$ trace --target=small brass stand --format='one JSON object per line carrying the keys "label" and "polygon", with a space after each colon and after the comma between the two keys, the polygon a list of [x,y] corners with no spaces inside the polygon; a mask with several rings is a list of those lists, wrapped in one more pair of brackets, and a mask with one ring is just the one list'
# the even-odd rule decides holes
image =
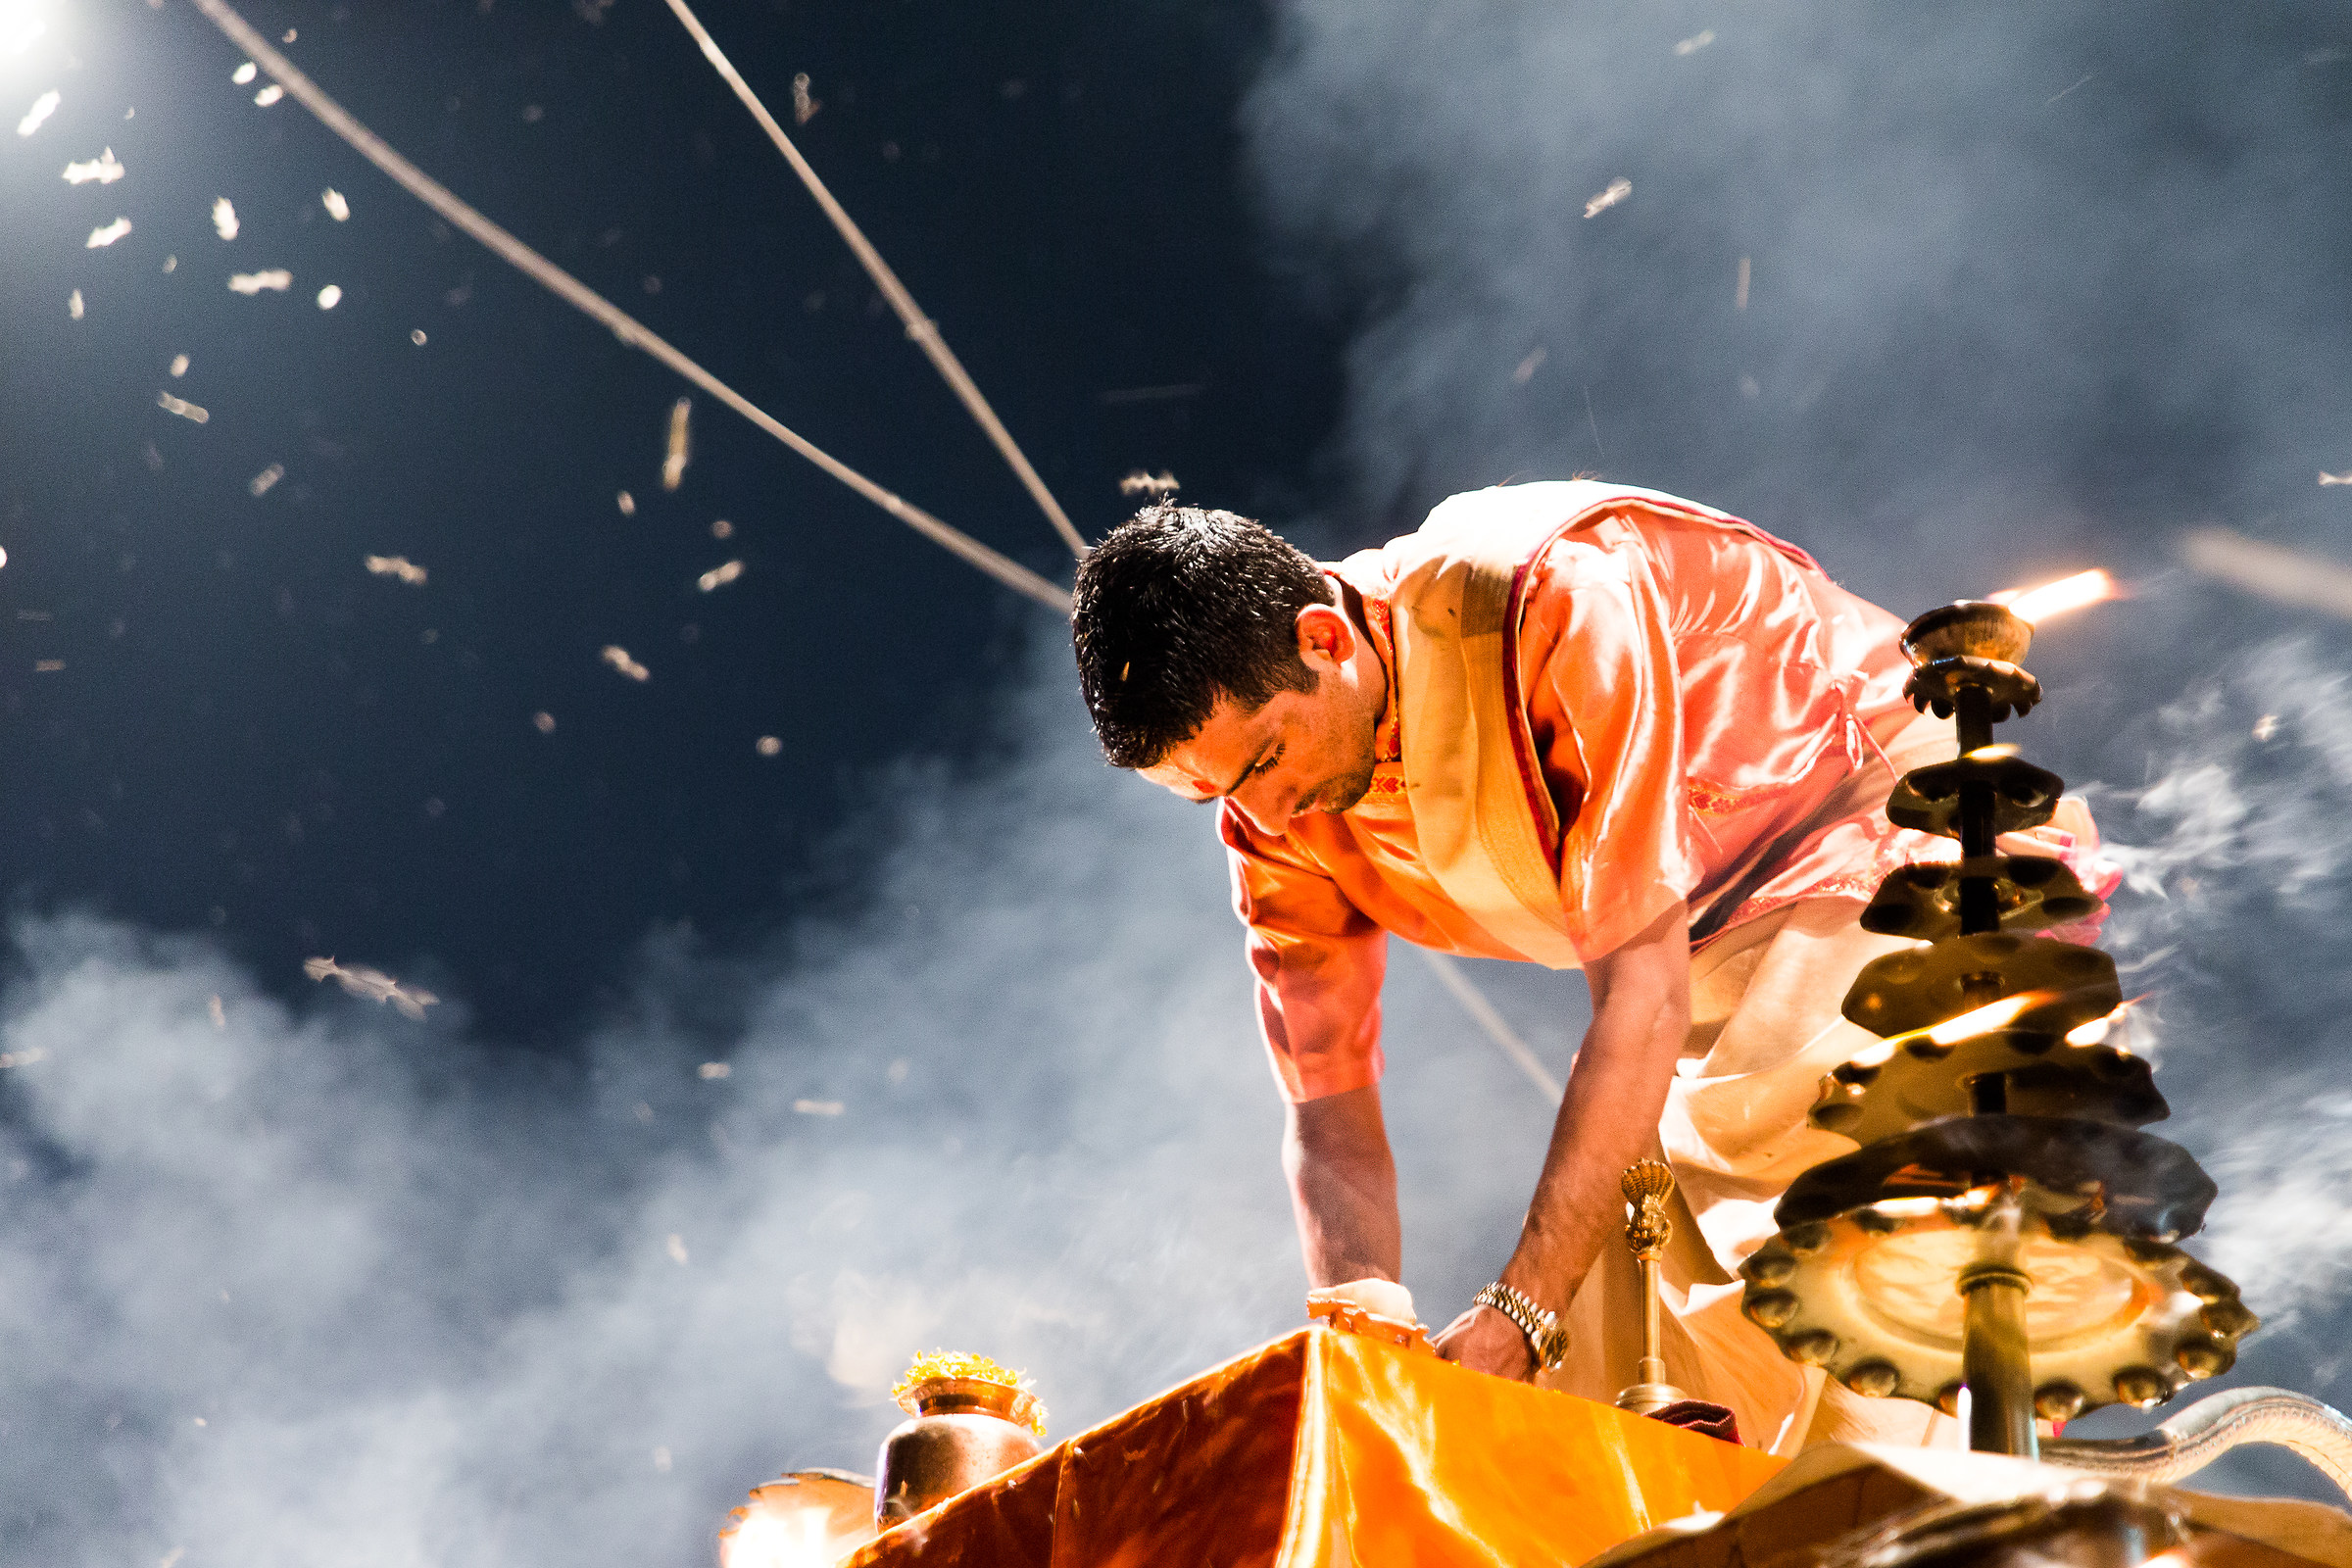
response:
{"label": "small brass stand", "polygon": [[1662,1256],[1674,1231],[1665,1206],[1676,1187],[1672,1173],[1665,1164],[1644,1158],[1628,1168],[1621,1180],[1621,1190],[1630,1209],[1626,1224],[1626,1240],[1640,1266],[1642,1306],[1642,1351],[1637,1368],[1637,1382],[1617,1396],[1616,1406],[1643,1416],[1688,1397],[1683,1391],[1667,1383],[1661,1341],[1660,1272]]}

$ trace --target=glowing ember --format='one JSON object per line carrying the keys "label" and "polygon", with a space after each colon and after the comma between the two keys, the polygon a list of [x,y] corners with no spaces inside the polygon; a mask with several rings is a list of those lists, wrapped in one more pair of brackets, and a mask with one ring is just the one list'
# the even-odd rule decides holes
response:
{"label": "glowing ember", "polygon": [[624,648],[617,645],[608,645],[601,651],[600,658],[614,669],[628,678],[641,683],[650,679],[650,669],[633,659]]}
{"label": "glowing ember", "polygon": [[258,74],[258,67],[254,61],[247,60],[236,69],[231,77],[232,84],[245,85],[255,80]]}
{"label": "glowing ember", "polygon": [[342,298],[342,291],[339,286],[331,283],[322,288],[317,296],[317,305],[321,310],[333,310]]}
{"label": "glowing ember", "polygon": [[224,241],[233,241],[239,230],[239,222],[232,203],[227,197],[220,197],[216,200],[212,212],[213,221],[220,238]]}
{"label": "glowing ember", "polygon": [[282,464],[272,463],[254,476],[249,482],[249,491],[256,499],[264,496],[284,477],[285,470]]}
{"label": "glowing ember", "polygon": [[1147,495],[1155,501],[1175,492],[1179,487],[1179,482],[1171,472],[1165,469],[1155,476],[1138,468],[1120,479],[1119,488],[1124,495]]}
{"label": "glowing ember", "polygon": [[338,191],[330,187],[322,191],[321,200],[324,208],[333,220],[339,222],[347,220],[350,215],[349,205],[345,197]]}
{"label": "glowing ember", "polygon": [[209,411],[203,407],[178,398],[163,391],[158,392],[158,406],[167,412],[199,424],[209,421]]}
{"label": "glowing ember", "polygon": [[34,134],[58,108],[62,100],[59,92],[53,90],[44,93],[36,100],[18,124],[18,135],[27,137]]}
{"label": "glowing ember", "polygon": [[2108,572],[2095,568],[2028,590],[2010,590],[1990,595],[1990,602],[2004,605],[2020,618],[2034,624],[2062,612],[2118,598],[2122,593]]}
{"label": "glowing ember", "polygon": [[636,505],[633,497],[630,492],[623,490],[617,493],[617,507],[622,515],[626,516],[633,515],[636,510]]}
{"label": "glowing ember", "polygon": [[282,100],[284,93],[283,86],[273,82],[262,88],[256,95],[254,101],[258,107],[270,107]]}
{"label": "glowing ember", "polygon": [[78,185],[94,181],[102,184],[111,183],[123,177],[126,172],[108,146],[98,159],[68,163],[62,175],[68,183]]}
{"label": "glowing ember", "polygon": [[667,428],[666,452],[662,466],[662,486],[667,492],[679,489],[690,456],[690,428],[691,399],[679,398],[673,406]]}
{"label": "glowing ember", "polygon": [[227,285],[231,291],[248,296],[254,296],[265,290],[282,292],[290,286],[294,276],[289,270],[280,269],[254,273],[240,273],[232,275]]}
{"label": "glowing ember", "polygon": [[[403,556],[387,556],[369,555],[364,558],[367,569],[372,574],[397,577],[402,582],[412,586],[424,586],[428,579],[428,569],[412,563]],[[552,719],[548,727],[552,729]]]}
{"label": "glowing ember", "polygon": [[110,246],[132,231],[132,222],[125,217],[119,217],[114,221],[91,231],[84,248],[96,249]]}
{"label": "glowing ember", "polygon": [[190,357],[185,354],[175,355],[170,365],[169,373],[175,378],[183,377],[190,366]]}
{"label": "glowing ember", "polygon": [[772,758],[781,754],[782,746],[780,738],[773,735],[760,736],[756,744],[756,752],[763,758]]}
{"label": "glowing ember", "polygon": [[731,560],[702,574],[698,580],[699,589],[707,593],[738,579],[744,571],[744,564],[739,560]]}
{"label": "glowing ember", "polygon": [[1590,219],[1629,198],[1633,190],[1632,181],[1622,176],[1612,179],[1604,189],[1586,203],[1584,211],[1585,218]]}
{"label": "glowing ember", "polygon": [[78,320],[83,318],[85,312],[83,296],[78,289],[74,289],[70,295],[68,306],[70,319]]}
{"label": "glowing ember", "polygon": [[367,965],[342,966],[332,957],[312,957],[304,961],[304,972],[315,981],[335,980],[348,993],[359,998],[389,1004],[412,1020],[423,1021],[425,1007],[438,1003],[438,998],[423,990],[405,986],[384,972]]}

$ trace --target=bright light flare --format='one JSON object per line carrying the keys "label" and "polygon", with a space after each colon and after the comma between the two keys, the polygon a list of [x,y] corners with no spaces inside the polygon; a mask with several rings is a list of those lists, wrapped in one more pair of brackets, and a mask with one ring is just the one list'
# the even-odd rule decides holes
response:
{"label": "bright light flare", "polygon": [[1990,602],[2004,605],[2017,616],[2033,625],[2064,612],[2121,597],[2121,589],[2104,569],[2095,568],[2027,590],[2008,590],[1990,595]]}
{"label": "bright light flare", "polygon": [[821,1509],[808,1509],[782,1516],[768,1511],[749,1512],[739,1525],[719,1537],[721,1562],[725,1568],[828,1568],[858,1543],[837,1544],[829,1529],[827,1514]]}

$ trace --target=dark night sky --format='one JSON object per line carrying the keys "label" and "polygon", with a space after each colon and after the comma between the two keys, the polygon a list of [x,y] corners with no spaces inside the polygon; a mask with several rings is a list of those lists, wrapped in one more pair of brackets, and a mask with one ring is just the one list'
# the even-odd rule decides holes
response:
{"label": "dark night sky", "polygon": [[[1031,1368],[1064,1437],[1298,1322],[1298,1257],[1221,859],[1205,819],[1099,762],[1055,618],[920,539],[704,398],[681,490],[659,482],[674,378],[425,213],[290,102],[257,107],[234,49],[181,0],[0,0],[0,877],[12,917],[0,978],[0,1562],[704,1563],[723,1510],[782,1465],[869,1466],[907,1355],[943,1344]],[[798,135],[1091,535],[1123,514],[1122,473],[1172,468],[1190,500],[1255,512],[1326,555],[1380,541],[1457,489],[1588,470],[1722,505],[1813,550],[1843,582],[1900,612],[2105,564],[2132,597],[2042,629],[2032,657],[2050,701],[2004,736],[2091,795],[2129,881],[2107,927],[2182,1142],[2223,1187],[2200,1250],[2268,1320],[2231,1376],[2352,1402],[2352,618],[2246,596],[2182,565],[2184,529],[2211,526],[2351,563],[2352,441],[2352,25],[2341,3],[1906,6],[1827,0],[707,1],[703,20],[776,108],[803,72],[822,109]],[[790,424],[917,504],[1062,581],[1069,558],[660,0],[257,1],[247,16],[389,143]],[[1551,1112],[1404,951],[1383,996],[1410,1286],[1441,1323],[1508,1256]],[[1582,984],[1522,966],[1477,965],[1479,983],[1557,1074],[1583,1027]],[[443,998],[422,1024],[304,980],[309,955],[380,965]],[[2215,1489],[2326,1494],[2298,1460],[2248,1449],[2204,1476]],[[59,172],[111,146],[126,176],[74,187]],[[226,277],[276,267],[292,288],[244,299]],[[367,573],[369,554],[426,566],[421,589]],[[598,662],[613,643],[652,670],[638,685]],[[201,427],[158,409],[159,388],[210,410]],[[61,104],[29,136],[10,128],[49,89]],[[51,31],[7,54],[24,14]]]}
{"label": "dark night sky", "polygon": [[[879,762],[914,750],[958,757],[982,742],[975,714],[1016,645],[1057,635],[1051,617],[945,556],[709,400],[697,400],[692,466],[675,495],[658,482],[674,378],[438,222],[290,102],[260,111],[225,78],[241,57],[191,10],[89,7],[62,109],[6,171],[5,368],[0,377],[10,651],[0,680],[11,730],[5,833],[12,890],[39,906],[82,903],[167,929],[211,928],[279,986],[312,952],[432,971],[497,1038],[559,1041],[651,924],[736,935],[814,900],[853,895],[857,866],[825,852]],[[804,148],[936,319],[1081,525],[1097,534],[1122,514],[1117,477],[1144,465],[1228,504],[1297,511],[1339,402],[1338,337],[1266,276],[1236,180],[1235,105],[1267,22],[1248,4],[983,8],[897,3],[854,8],[719,5],[706,20],[780,108],[803,71],[820,103]],[[593,27],[564,5],[261,6],[250,14],[356,115],[453,188],[837,456],[1063,581],[1069,561],[762,136],[661,6],[617,6]],[[86,140],[113,146],[131,181],[67,189],[45,154]],[[285,266],[297,276],[285,295],[229,296],[225,273]],[[422,592],[364,572],[364,555],[408,555],[432,574]],[[120,208],[139,215],[130,237],[85,258],[78,240]],[[596,660],[620,643],[655,672],[637,689]],[[155,409],[162,385],[212,412],[201,428]],[[705,597],[695,578],[739,557],[744,578]],[[242,229],[223,246],[208,215],[229,193]],[[1104,393],[1186,384],[1201,394],[1114,403]],[[245,485],[271,462],[288,477],[259,501]],[[340,225],[319,205],[331,184],[353,205]]]}

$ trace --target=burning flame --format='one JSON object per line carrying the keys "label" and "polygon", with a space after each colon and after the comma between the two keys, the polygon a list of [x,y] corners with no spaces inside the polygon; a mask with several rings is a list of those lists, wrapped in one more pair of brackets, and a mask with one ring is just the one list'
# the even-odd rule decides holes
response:
{"label": "burning flame", "polygon": [[1991,603],[2004,605],[2021,619],[2036,624],[2056,614],[2121,597],[2121,589],[2104,569],[2095,568],[2030,589],[2005,590],[1988,596]]}
{"label": "burning flame", "polygon": [[2046,990],[2024,992],[1970,1010],[1926,1029],[1887,1038],[1848,1058],[1855,1066],[1881,1066],[1906,1042],[1925,1039],[1938,1045],[1954,1045],[1973,1036],[2004,1027],[2034,1005],[2056,999],[2062,994]]}

